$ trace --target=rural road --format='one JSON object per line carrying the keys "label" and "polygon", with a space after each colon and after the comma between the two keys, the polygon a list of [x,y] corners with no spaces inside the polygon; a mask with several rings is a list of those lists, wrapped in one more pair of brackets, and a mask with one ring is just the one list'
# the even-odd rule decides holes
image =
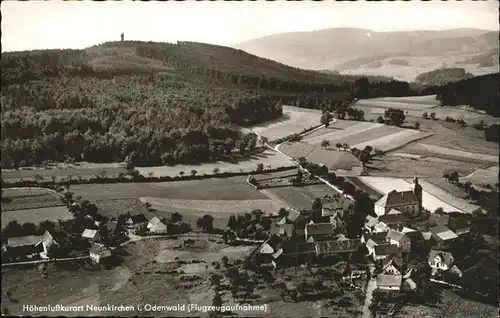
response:
{"label": "rural road", "polygon": [[[363,318],[369,318],[373,317],[371,315],[370,306],[372,302],[373,296],[373,292],[377,287],[376,276],[372,275],[369,281],[368,282],[367,287],[365,293],[365,300],[363,308]],[[372,273],[374,269],[372,265],[370,268],[370,273]]]}

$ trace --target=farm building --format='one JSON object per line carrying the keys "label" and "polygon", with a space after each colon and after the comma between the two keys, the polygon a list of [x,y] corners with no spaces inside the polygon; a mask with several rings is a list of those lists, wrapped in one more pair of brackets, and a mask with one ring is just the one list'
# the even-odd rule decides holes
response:
{"label": "farm building", "polygon": [[453,265],[454,263],[454,258],[452,254],[451,253],[438,250],[431,250],[428,257],[428,262],[430,267],[435,271],[446,271],[450,269]]}
{"label": "farm building", "polygon": [[429,224],[431,224],[431,226],[447,226],[449,222],[450,216],[446,214],[442,214],[434,213],[435,214],[431,214],[429,218]]}
{"label": "farm building", "polygon": [[281,238],[277,235],[274,234],[270,236],[270,237],[267,241],[263,243],[259,249],[259,253],[262,255],[268,255],[276,253],[281,247]]}
{"label": "farm building", "polygon": [[121,229],[118,222],[116,221],[110,221],[106,223],[105,229],[108,233],[109,236],[115,236],[119,234]]}
{"label": "farm building", "polygon": [[448,227],[444,226],[437,226],[429,229],[434,240],[437,248],[442,248],[446,245],[452,243],[458,236],[451,230]]}
{"label": "farm building", "polygon": [[402,275],[403,273],[403,260],[400,258],[395,257],[391,258],[386,260],[388,261],[383,261],[382,274],[391,275]]}
{"label": "farm building", "polygon": [[99,238],[99,234],[97,230],[89,229],[85,229],[83,232],[81,237],[86,240],[87,240],[92,243],[97,241]]}
{"label": "farm building", "polygon": [[386,224],[389,226],[397,226],[397,227],[406,225],[410,220],[405,216],[401,214],[386,214],[388,215],[383,215],[378,217],[378,221]]}
{"label": "farm building", "polygon": [[390,230],[389,230],[386,237],[387,241],[391,244],[398,246],[403,252],[407,252],[410,251],[411,247],[411,242],[409,238],[403,233],[398,231]]}
{"label": "farm building", "polygon": [[358,239],[339,239],[341,240],[319,242],[315,243],[315,251],[318,256],[327,256],[335,254],[353,252],[358,251],[361,244],[361,241]]}
{"label": "farm building", "polygon": [[396,245],[388,243],[377,245],[373,248],[373,258],[375,261],[384,259],[402,252],[401,248],[400,248]]}
{"label": "farm building", "polygon": [[99,263],[104,259],[111,257],[111,252],[108,248],[101,244],[95,243],[91,246],[91,247],[89,251],[89,255],[92,261]]}
{"label": "farm building", "polygon": [[336,227],[331,223],[320,223],[316,224],[307,224],[305,228],[305,238],[306,242],[310,242],[325,241],[333,239],[335,235],[336,231]]}
{"label": "farm building", "polygon": [[300,212],[297,211],[292,209],[287,209],[285,210],[289,213],[279,221],[278,220],[278,224],[283,224],[292,223],[294,224],[302,219]]}
{"label": "farm building", "polygon": [[415,177],[413,183],[410,187],[410,191],[401,191],[401,192],[394,190],[388,193],[381,198],[376,202],[374,207],[374,211],[376,215],[380,216],[388,214],[392,210],[396,210],[410,216],[415,217],[419,215],[421,210],[422,204],[422,187],[418,182],[418,178]]}
{"label": "farm building", "polygon": [[126,219],[126,226],[129,230],[134,231],[136,231],[147,226],[148,220],[144,214],[135,214],[137,215],[133,215]]}
{"label": "farm building", "polygon": [[380,290],[389,291],[399,291],[401,288],[402,280],[402,276],[400,275],[394,275],[378,274],[377,277],[377,286]]}
{"label": "farm building", "polygon": [[59,245],[58,244],[49,232],[45,231],[44,235],[36,236],[34,235],[18,237],[12,237],[7,239],[7,243],[4,247],[4,251],[11,257],[14,259],[24,258],[28,259],[33,259],[39,256],[39,257],[47,259],[48,257],[48,248],[53,244]]}
{"label": "farm building", "polygon": [[147,225],[147,227],[150,232],[150,233],[159,234],[163,234],[167,233],[167,225],[161,221],[162,220],[157,217],[153,217],[149,222]]}
{"label": "farm building", "polygon": [[293,236],[294,232],[294,224],[286,223],[288,224],[280,224],[273,222],[270,227],[270,234],[272,235],[276,235],[280,237],[283,237],[290,238]]}
{"label": "farm building", "polygon": [[471,228],[470,221],[465,217],[460,216],[456,217],[451,217],[448,222],[447,227],[451,230],[457,235],[459,236],[464,235],[470,233]]}

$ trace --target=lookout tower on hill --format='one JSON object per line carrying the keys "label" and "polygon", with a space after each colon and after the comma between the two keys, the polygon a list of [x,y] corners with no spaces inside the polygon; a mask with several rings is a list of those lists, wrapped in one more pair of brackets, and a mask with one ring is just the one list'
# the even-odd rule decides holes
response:
{"label": "lookout tower on hill", "polygon": [[122,42],[124,41],[124,32],[123,34],[122,32],[120,37]]}

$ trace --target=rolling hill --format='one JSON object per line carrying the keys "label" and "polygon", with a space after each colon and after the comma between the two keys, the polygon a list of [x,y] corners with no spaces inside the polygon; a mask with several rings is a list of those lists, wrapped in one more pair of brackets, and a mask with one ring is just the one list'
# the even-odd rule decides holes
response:
{"label": "rolling hill", "polygon": [[307,69],[328,70],[335,70],[345,73],[377,75],[383,75],[411,81],[419,74],[434,69],[459,65],[476,75],[493,72],[498,68],[498,55],[499,51],[498,32],[474,29],[458,29],[439,31],[417,31],[377,32],[365,29],[349,28],[335,28],[315,31],[303,32],[280,33],[248,41],[234,45],[235,48],[242,49],[248,52],[294,66]]}

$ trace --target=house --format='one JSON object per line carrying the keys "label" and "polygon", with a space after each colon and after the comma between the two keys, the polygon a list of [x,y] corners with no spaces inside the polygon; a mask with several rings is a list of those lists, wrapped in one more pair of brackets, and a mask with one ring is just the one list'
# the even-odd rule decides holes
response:
{"label": "house", "polygon": [[139,214],[133,215],[127,218],[125,222],[127,228],[132,231],[136,231],[146,226],[148,222],[148,220],[143,213]]}
{"label": "house", "polygon": [[281,246],[272,256],[276,264],[285,264],[290,265],[291,263],[296,264],[300,262],[308,260],[312,257],[316,258],[315,243],[297,243],[289,241],[288,242],[284,242]]}
{"label": "house", "polygon": [[466,217],[460,216],[457,217],[451,217],[448,222],[447,227],[454,232],[457,236],[465,235],[471,232],[471,227],[470,222]]}
{"label": "house", "polygon": [[406,290],[415,291],[417,289],[417,285],[416,284],[412,278],[409,277],[405,279],[403,283],[403,288]]}
{"label": "house", "polygon": [[371,232],[373,229],[379,222],[378,218],[368,215],[365,220],[364,229],[369,232]]}
{"label": "house", "polygon": [[108,233],[109,236],[116,236],[120,234],[121,228],[118,221],[110,221],[106,223],[106,229]]}
{"label": "house", "polygon": [[428,259],[428,261],[429,265],[433,271],[439,271],[443,272],[448,270],[453,266],[454,262],[454,258],[452,254],[451,253],[438,250],[434,250],[432,249],[429,254]]}
{"label": "house", "polygon": [[385,195],[375,203],[374,208],[375,214],[379,216],[386,215],[393,209],[399,211],[412,217],[415,217],[419,215],[421,210],[422,204],[422,186],[418,183],[418,179],[419,178],[415,177],[413,183],[410,187],[410,191],[403,191],[399,192],[395,190],[390,192]]}
{"label": "house", "polygon": [[402,275],[403,273],[403,266],[404,264],[402,259],[397,257],[393,257],[389,259],[385,259],[388,260],[384,262],[384,259],[383,261],[382,274],[393,275]]}
{"label": "house", "polygon": [[446,245],[454,241],[458,236],[446,226],[437,226],[429,229],[434,240],[438,248],[442,248]]}
{"label": "house", "polygon": [[375,233],[387,232],[391,229],[387,224],[383,222],[380,222],[374,226],[372,231]]}
{"label": "house", "polygon": [[283,224],[275,223],[277,222],[272,222],[270,228],[270,234],[272,235],[276,235],[280,237],[284,237],[289,238],[293,237],[294,231],[294,224],[287,223]]}
{"label": "house", "polygon": [[446,214],[442,214],[434,213],[435,214],[431,214],[429,218],[429,224],[432,226],[447,226],[450,218],[450,216]]}
{"label": "house", "polygon": [[7,239],[7,243],[5,246],[4,250],[7,254],[15,259],[19,258],[23,258],[32,259],[38,256],[47,259],[48,257],[48,248],[53,244],[59,245],[58,244],[49,232],[45,231],[43,235],[38,236],[34,235],[18,237],[11,237]]}
{"label": "house", "polygon": [[399,291],[401,288],[402,280],[402,276],[400,275],[394,275],[378,274],[377,277],[377,286],[380,290],[389,291]]}
{"label": "house", "polygon": [[402,252],[401,248],[396,245],[388,243],[377,245],[376,245],[373,250],[373,259],[376,261],[381,260],[400,253]]}
{"label": "house", "polygon": [[407,252],[411,251],[411,242],[409,238],[403,233],[398,231],[390,230],[389,230],[387,234],[386,239],[389,243],[398,246],[402,251]]}
{"label": "house", "polygon": [[82,234],[81,237],[86,240],[92,243],[97,241],[99,238],[99,234],[97,230],[89,229],[85,229]]}
{"label": "house", "polygon": [[151,232],[149,233],[159,234],[163,234],[167,233],[167,225],[161,221],[162,220],[157,217],[153,217],[148,223],[147,225],[147,229]]}
{"label": "house", "polygon": [[324,241],[315,243],[315,249],[317,256],[321,256],[325,255],[326,256],[334,254],[358,251],[361,244],[361,239],[339,239],[341,240],[329,241]]}
{"label": "house", "polygon": [[331,223],[320,223],[316,224],[307,224],[305,228],[305,241],[310,242],[311,240],[315,242],[320,241],[324,241],[332,239],[335,235],[335,231],[336,227]]}
{"label": "house", "polygon": [[275,253],[281,248],[281,244],[282,240],[281,239],[278,235],[272,234],[269,239],[264,242],[259,249],[259,253],[263,255],[270,255]]}
{"label": "house", "polygon": [[99,263],[104,259],[109,258],[111,255],[111,251],[106,247],[103,244],[95,243],[90,247],[89,254],[91,260],[97,263]]}
{"label": "house", "polygon": [[361,238],[361,243],[365,245],[368,251],[368,255],[373,255],[375,246],[382,244],[387,244],[386,238],[387,232],[383,232],[379,233],[371,233],[373,234],[368,233],[364,233]]}
{"label": "house", "polygon": [[402,227],[408,224],[410,220],[409,219],[409,218],[402,214],[386,214],[388,215],[383,215],[378,217],[378,222],[382,222],[391,227],[396,227],[400,226]]}

